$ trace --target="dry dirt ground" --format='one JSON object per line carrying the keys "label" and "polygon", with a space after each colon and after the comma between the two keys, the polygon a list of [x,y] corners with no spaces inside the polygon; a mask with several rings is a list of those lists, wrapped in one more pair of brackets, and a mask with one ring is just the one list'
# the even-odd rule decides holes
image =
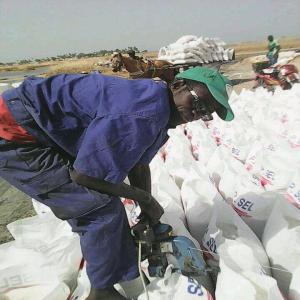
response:
{"label": "dry dirt ground", "polygon": [[[0,243],[7,242],[12,238],[6,228],[7,224],[21,218],[24,218],[35,214],[31,204],[30,198],[14,188],[4,181],[0,179]],[[230,46],[236,49],[236,54],[237,62],[232,64],[223,65],[220,70],[230,77],[233,81],[245,81],[234,86],[235,91],[239,93],[244,88],[252,88],[254,84],[253,79],[255,74],[252,70],[251,57],[255,55],[265,53],[266,45],[265,41],[260,43],[243,43],[231,45]],[[61,62],[45,63],[41,66],[47,66],[49,71],[43,76],[47,76],[59,73],[75,73],[85,71],[99,70],[105,74],[114,74],[120,76],[127,77],[128,73],[124,71],[116,74],[112,72],[109,68],[101,67],[96,67],[95,63],[108,61],[110,57],[101,57],[99,58],[93,58],[77,60],[70,60]],[[283,48],[287,49],[300,48],[300,39],[284,39],[280,41]],[[10,70],[26,71],[36,67],[36,65],[25,65],[21,66],[12,66]],[[144,55],[151,58],[157,57],[157,52],[149,52]],[[298,68],[300,71],[300,57],[297,57],[293,62]],[[0,67],[0,72],[9,70],[9,68]]]}

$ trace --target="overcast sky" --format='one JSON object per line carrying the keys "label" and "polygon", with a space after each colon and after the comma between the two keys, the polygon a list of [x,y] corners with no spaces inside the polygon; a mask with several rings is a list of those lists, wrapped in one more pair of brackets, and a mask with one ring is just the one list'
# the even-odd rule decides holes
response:
{"label": "overcast sky", "polygon": [[18,59],[54,56],[67,53],[82,52],[86,53],[103,49],[110,50],[135,46],[142,50],[157,50],[161,47],[176,41],[180,36],[189,34],[207,37],[219,37],[226,42],[251,41],[264,40],[268,34],[273,34],[277,37],[284,36],[300,37],[300,0],[137,0],[0,0],[0,62],[14,61]]}

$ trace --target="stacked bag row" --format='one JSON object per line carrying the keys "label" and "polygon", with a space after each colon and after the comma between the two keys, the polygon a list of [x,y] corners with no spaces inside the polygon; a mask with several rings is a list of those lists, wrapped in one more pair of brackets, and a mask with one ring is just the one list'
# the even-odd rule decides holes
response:
{"label": "stacked bag row", "polygon": [[222,61],[226,61],[234,59],[234,49],[227,48],[227,49],[224,48],[226,44],[218,38],[199,37],[192,35],[185,35],[180,38],[175,42],[167,46],[160,48],[158,55],[158,59],[167,61],[173,64],[206,64],[214,62]]}
{"label": "stacked bag row", "polygon": [[300,261],[300,174],[298,168],[300,160],[300,132],[299,128],[300,85],[295,85],[293,89],[288,91],[276,90],[274,94],[260,88],[254,92],[245,90],[240,95],[232,94],[230,101],[235,114],[235,119],[228,123],[217,118],[205,124],[199,120],[170,131],[170,139],[161,152],[164,167],[180,189],[183,209],[185,213],[187,229],[200,245],[201,251],[206,258],[209,265],[221,270],[212,275],[216,285],[215,299],[300,299],[300,279],[299,275]]}

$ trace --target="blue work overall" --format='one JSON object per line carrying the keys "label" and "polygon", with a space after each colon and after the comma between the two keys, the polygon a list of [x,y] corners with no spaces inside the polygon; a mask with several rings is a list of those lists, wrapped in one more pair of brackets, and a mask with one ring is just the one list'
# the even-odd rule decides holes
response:
{"label": "blue work overall", "polygon": [[[7,91],[3,94],[3,98],[15,121],[31,135],[35,141],[17,142],[0,138],[0,176],[11,184],[31,197],[50,207],[57,217],[68,221],[73,231],[79,234],[83,256],[87,263],[87,271],[92,287],[100,289],[108,287],[118,282],[130,280],[138,276],[136,250],[130,232],[125,210],[119,198],[102,194],[79,185],[71,180],[69,174],[69,167],[73,166],[79,172],[115,183],[122,182],[132,167],[138,162],[149,163],[167,137],[166,132],[169,109],[166,92],[163,86],[158,86],[158,91],[153,91],[144,98],[145,90],[137,96],[137,105],[131,106],[131,112],[127,114],[125,106],[119,101],[118,109],[114,110],[115,104],[109,102],[118,100],[105,96],[107,91],[103,82],[103,75],[95,74],[91,75],[58,75],[66,77],[56,79],[57,92],[55,96],[58,100],[65,92],[72,98],[75,92],[70,82],[86,85],[95,80],[94,77],[87,81],[89,76],[100,76],[99,85],[103,84],[95,94],[102,93],[100,100],[96,101],[93,115],[90,114],[91,102],[83,103],[81,108],[86,113],[78,117],[78,107],[74,108],[74,99],[54,102],[49,90],[53,82],[42,79],[34,79],[21,88]],[[150,100],[156,105],[144,105],[145,110],[139,110],[143,105],[138,101]],[[154,83],[141,81],[141,86],[146,84],[147,90]],[[41,95],[40,86],[43,86],[49,95]],[[154,100],[152,92],[156,93],[158,98]],[[129,95],[133,96],[129,83]],[[119,81],[112,79],[114,85]],[[105,80],[111,82],[108,76]],[[138,107],[136,112],[132,107]],[[161,118],[159,123],[156,118]],[[156,116],[152,121],[155,112]]]}

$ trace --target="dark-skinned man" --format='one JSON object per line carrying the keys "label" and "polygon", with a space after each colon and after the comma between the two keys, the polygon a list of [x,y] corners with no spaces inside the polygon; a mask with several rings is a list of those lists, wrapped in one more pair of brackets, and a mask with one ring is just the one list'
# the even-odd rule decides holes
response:
{"label": "dark-skinned man", "polygon": [[[130,80],[93,73],[86,75],[62,74],[47,78],[28,78],[17,88],[5,91],[0,99],[0,176],[31,197],[50,207],[54,214],[59,218],[68,221],[73,231],[79,233],[83,256],[87,263],[87,273],[91,283],[91,292],[87,300],[125,299],[112,287],[115,283],[131,280],[139,276],[135,246],[131,236],[125,211],[119,197],[129,198],[139,203],[143,214],[154,224],[158,221],[163,213],[163,209],[151,195],[151,180],[149,164],[159,149],[168,139],[167,130],[187,122],[200,119],[207,121],[212,119],[212,115],[215,111],[221,119],[229,121],[233,118],[233,113],[228,103],[228,92],[229,82],[215,70],[197,67],[188,70],[177,75],[173,83],[168,86],[163,82],[156,82],[150,79]],[[130,180],[130,185],[123,183],[126,176]]]}

